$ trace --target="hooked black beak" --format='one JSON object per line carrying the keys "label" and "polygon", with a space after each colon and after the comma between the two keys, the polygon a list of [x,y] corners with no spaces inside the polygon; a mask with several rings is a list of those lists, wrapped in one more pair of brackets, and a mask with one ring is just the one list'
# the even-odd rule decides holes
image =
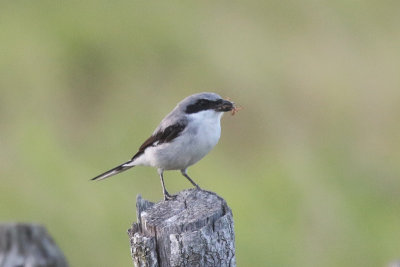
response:
{"label": "hooked black beak", "polygon": [[222,100],[222,102],[217,106],[215,110],[218,111],[223,112],[227,112],[232,110],[233,108],[234,110],[234,103],[227,100]]}

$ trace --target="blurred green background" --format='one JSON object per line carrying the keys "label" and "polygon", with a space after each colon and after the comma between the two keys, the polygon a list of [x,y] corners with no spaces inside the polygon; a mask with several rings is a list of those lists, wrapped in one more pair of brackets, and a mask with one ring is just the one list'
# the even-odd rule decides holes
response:
{"label": "blurred green background", "polygon": [[[226,114],[222,120],[222,137],[216,149],[188,171],[203,188],[216,192],[227,200],[234,213],[238,266],[383,266],[400,256],[400,21],[400,1],[292,1],[153,1],[3,1],[0,5],[0,221],[33,221],[45,224],[73,266],[132,266],[126,230],[135,219],[135,198],[138,193],[155,202],[163,198],[156,169],[139,167],[102,182],[88,182],[90,178],[130,158],[168,112],[184,97],[202,91],[214,91],[245,107],[233,117]],[[166,183],[171,193],[192,186],[177,172],[166,172]]]}

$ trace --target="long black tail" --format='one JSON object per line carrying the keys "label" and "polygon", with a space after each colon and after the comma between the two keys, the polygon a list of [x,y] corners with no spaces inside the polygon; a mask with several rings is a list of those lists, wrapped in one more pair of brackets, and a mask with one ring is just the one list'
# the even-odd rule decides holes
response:
{"label": "long black tail", "polygon": [[99,175],[91,179],[92,180],[102,180],[117,174],[127,170],[135,166],[135,165],[132,164],[132,160],[129,161],[124,163],[114,168]]}

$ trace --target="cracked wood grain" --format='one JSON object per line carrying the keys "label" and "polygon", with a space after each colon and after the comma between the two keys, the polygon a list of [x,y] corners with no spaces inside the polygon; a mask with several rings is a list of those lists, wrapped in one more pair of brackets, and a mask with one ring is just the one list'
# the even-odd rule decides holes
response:
{"label": "cracked wood grain", "polygon": [[163,201],[155,204],[143,199],[139,194],[137,198],[137,220],[128,231],[130,237],[132,258],[135,265],[139,267],[150,266],[170,267],[175,266],[236,266],[235,256],[234,227],[232,212],[225,200],[214,193],[202,190],[191,189],[180,192],[175,200]]}

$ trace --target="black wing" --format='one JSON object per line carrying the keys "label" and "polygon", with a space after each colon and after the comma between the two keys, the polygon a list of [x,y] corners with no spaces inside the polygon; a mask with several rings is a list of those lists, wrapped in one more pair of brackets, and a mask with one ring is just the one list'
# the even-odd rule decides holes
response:
{"label": "black wing", "polygon": [[132,158],[132,160],[144,153],[145,149],[151,146],[155,146],[159,144],[166,143],[170,142],[180,135],[182,131],[186,128],[186,123],[182,122],[166,127],[163,131],[159,131],[148,138],[140,147],[138,151]]}

